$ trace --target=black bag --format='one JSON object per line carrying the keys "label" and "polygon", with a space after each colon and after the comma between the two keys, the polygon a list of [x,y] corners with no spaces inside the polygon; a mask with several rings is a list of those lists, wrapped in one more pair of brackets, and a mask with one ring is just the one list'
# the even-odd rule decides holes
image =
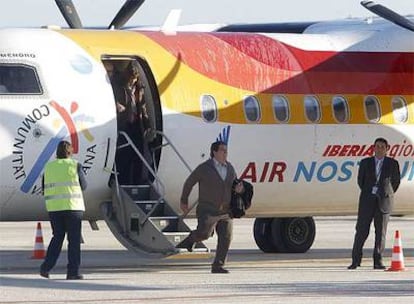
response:
{"label": "black bag", "polygon": [[[231,207],[231,209],[230,214],[232,218],[239,218],[243,217],[246,213],[246,210],[251,207],[251,202],[253,195],[253,185],[245,181],[237,179],[233,182],[232,190]],[[243,183],[244,191],[243,193],[239,194],[234,191],[235,186],[241,182]]]}

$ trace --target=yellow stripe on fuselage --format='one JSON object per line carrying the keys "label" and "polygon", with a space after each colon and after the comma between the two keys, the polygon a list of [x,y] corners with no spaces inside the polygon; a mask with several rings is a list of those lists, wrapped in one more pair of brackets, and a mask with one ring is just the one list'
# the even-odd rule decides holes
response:
{"label": "yellow stripe on fuselage", "polygon": [[[161,46],[143,34],[127,31],[99,31],[77,30],[60,30],[59,32],[71,39],[83,48],[99,62],[104,55],[137,56],[146,61],[150,67],[156,82],[161,100],[162,106],[176,112],[194,116],[201,119],[200,99],[201,95],[210,95],[214,97],[217,103],[218,111],[218,121],[226,123],[241,124],[247,124],[243,108],[243,97],[253,95],[259,100],[261,109],[261,120],[256,124],[275,124],[280,123],[274,118],[272,99],[273,95],[248,91],[227,85],[211,79],[187,66]],[[290,118],[287,124],[305,124],[310,123],[306,118],[303,104],[304,94],[286,94],[285,97],[289,100],[290,110]],[[343,95],[339,92],[337,93],[348,100],[350,108],[350,118],[348,124],[362,124],[369,123],[365,116],[363,107],[364,103],[364,96],[356,94],[350,95]],[[332,103],[333,94],[315,94],[321,103],[322,115],[319,124],[334,124],[338,123],[333,116]],[[381,115],[380,124],[394,124],[391,100],[393,96],[385,95],[376,96],[381,103]],[[408,120],[405,124],[414,124],[414,96],[403,95],[408,105]]]}

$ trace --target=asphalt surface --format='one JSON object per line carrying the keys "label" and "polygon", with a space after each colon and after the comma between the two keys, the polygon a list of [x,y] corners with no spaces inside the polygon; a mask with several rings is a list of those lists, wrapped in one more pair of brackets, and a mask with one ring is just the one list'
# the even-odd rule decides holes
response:
{"label": "asphalt surface", "polygon": [[[414,217],[393,217],[390,223],[384,262],[388,268],[391,262],[391,251],[394,241],[394,231],[398,229],[401,233],[406,272],[391,272],[372,269],[373,228],[365,246],[362,267],[352,271],[345,268],[349,265],[355,222],[355,217],[315,218],[317,232],[314,244],[308,252],[301,254],[264,254],[256,247],[252,234],[253,219],[235,220],[234,237],[226,267],[230,270],[230,274],[210,274],[210,266],[216,243],[215,236],[205,243],[211,248],[211,254],[184,254],[164,259],[143,259],[123,248],[112,235],[104,222],[99,222],[100,231],[92,231],[88,223],[84,223],[83,234],[86,243],[82,245],[82,271],[85,276],[83,281],[65,281],[66,253],[64,249],[49,280],[39,277],[38,270],[41,260],[32,259],[36,222],[0,223],[0,303],[198,303],[205,301],[212,303],[360,303],[414,303]],[[50,239],[50,224],[42,221],[43,236],[46,247]],[[195,227],[195,221],[189,220],[190,227]]]}

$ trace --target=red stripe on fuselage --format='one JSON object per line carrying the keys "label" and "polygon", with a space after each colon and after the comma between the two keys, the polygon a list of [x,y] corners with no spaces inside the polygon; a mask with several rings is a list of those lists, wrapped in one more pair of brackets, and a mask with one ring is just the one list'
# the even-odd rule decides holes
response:
{"label": "red stripe on fuselage", "polygon": [[322,51],[309,51],[296,48],[259,34],[207,33],[179,33],[169,36],[159,32],[142,33],[152,39],[194,70],[216,81],[235,87],[256,92],[302,94],[414,94],[414,53],[384,52],[344,52]]}

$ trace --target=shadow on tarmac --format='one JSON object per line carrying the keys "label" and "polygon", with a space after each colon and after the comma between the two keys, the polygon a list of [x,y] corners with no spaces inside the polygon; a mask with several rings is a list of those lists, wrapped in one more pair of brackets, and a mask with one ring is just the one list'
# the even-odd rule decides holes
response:
{"label": "shadow on tarmac", "polygon": [[0,282],[1,286],[6,287],[17,287],[40,288],[48,289],[53,288],[53,289],[70,290],[79,290],[102,291],[151,291],[167,290],[171,288],[164,288],[153,286],[131,286],[115,284],[105,284],[89,283],[87,279],[80,281],[70,281],[63,279],[56,279],[28,278],[0,277]]}

